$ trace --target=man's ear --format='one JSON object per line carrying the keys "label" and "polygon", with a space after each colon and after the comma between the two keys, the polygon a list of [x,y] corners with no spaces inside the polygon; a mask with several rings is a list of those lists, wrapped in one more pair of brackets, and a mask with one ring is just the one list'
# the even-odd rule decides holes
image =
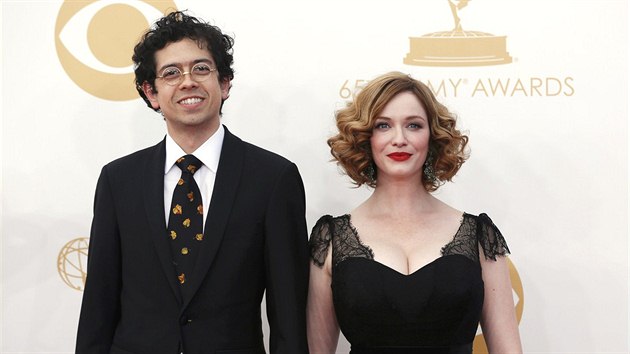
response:
{"label": "man's ear", "polygon": [[220,83],[222,95],[222,99],[225,100],[229,98],[229,93],[232,86],[231,81],[227,79],[225,79]]}
{"label": "man's ear", "polygon": [[156,92],[155,92],[153,87],[149,83],[145,81],[142,85],[142,88],[145,95],[150,102],[152,107],[156,110],[160,108],[157,98]]}

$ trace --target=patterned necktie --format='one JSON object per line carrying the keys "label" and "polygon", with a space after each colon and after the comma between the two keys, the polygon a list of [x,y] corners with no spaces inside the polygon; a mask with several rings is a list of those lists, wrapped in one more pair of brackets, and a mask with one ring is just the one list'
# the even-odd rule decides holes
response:
{"label": "patterned necktie", "polygon": [[168,225],[168,236],[171,240],[173,260],[177,274],[180,285],[184,286],[190,278],[194,266],[194,262],[200,248],[200,244],[203,240],[203,210],[201,194],[195,181],[193,175],[202,165],[201,161],[192,155],[186,155],[176,160],[176,165],[181,169],[182,173],[180,178],[174,190],[171,206]]}

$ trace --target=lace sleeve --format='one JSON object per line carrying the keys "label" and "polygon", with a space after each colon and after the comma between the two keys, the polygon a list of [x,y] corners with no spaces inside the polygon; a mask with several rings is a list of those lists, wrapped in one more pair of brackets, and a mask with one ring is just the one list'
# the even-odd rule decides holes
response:
{"label": "lace sleeve", "polygon": [[331,243],[332,234],[331,230],[332,216],[328,215],[323,215],[317,222],[313,228],[309,240],[310,255],[314,264],[321,268],[324,264],[327,256],[329,247]]}
{"label": "lace sleeve", "polygon": [[504,256],[510,253],[510,251],[504,238],[499,230],[488,216],[484,212],[477,217],[477,236],[479,244],[481,245],[486,259],[490,259],[496,261],[496,255]]}

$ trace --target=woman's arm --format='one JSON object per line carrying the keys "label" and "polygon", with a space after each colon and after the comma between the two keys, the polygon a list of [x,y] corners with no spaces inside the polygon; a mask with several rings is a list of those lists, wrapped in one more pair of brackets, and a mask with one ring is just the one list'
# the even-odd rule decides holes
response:
{"label": "woman's arm", "polygon": [[505,354],[511,353],[522,354],[522,348],[514,306],[512,288],[509,274],[509,270],[506,257],[502,256],[496,257],[496,261],[484,257],[483,251],[480,251],[480,260],[485,291],[483,308],[481,318],[481,324],[485,340],[490,354],[496,353]]}
{"label": "woman's arm", "polygon": [[336,317],[333,304],[331,284],[332,276],[331,265],[332,261],[331,252],[332,247],[329,247],[325,263],[321,268],[312,262],[310,266],[309,287],[307,305],[307,334],[310,354],[326,354],[335,353],[339,336],[339,328]]}

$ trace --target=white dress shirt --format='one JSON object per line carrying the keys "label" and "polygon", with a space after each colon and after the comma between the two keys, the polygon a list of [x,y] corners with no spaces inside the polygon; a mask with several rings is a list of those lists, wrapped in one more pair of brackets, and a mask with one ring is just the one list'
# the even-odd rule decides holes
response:
{"label": "white dress shirt", "polygon": [[[220,125],[218,130],[196,150],[192,154],[203,163],[202,167],[197,170],[193,177],[199,188],[201,194],[203,206],[203,224],[205,230],[205,224],[213,190],[225,133],[224,127]],[[181,175],[181,170],[175,163],[179,158],[187,154],[167,133],[166,138],[166,155],[164,173],[164,208],[166,225],[168,225],[173,193],[177,183]]]}

